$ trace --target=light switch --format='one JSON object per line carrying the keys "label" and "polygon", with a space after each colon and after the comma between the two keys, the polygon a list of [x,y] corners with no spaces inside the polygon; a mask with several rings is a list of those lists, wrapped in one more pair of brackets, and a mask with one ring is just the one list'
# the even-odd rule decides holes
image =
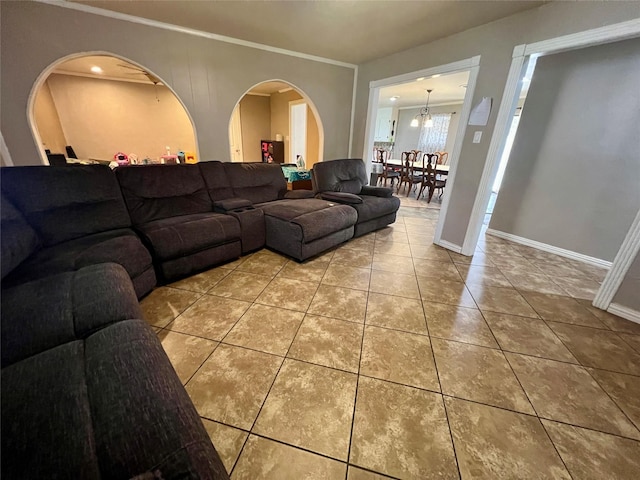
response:
{"label": "light switch", "polygon": [[482,132],[480,131],[476,131],[474,134],[473,139],[473,143],[480,143],[482,135]]}

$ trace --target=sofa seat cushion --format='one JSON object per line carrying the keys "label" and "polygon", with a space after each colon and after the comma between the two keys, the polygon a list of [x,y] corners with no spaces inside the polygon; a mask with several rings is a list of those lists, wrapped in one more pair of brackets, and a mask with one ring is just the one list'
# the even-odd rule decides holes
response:
{"label": "sofa seat cushion", "polygon": [[399,209],[400,203],[400,199],[397,197],[390,197],[386,198],[382,197],[362,195],[363,203],[350,205],[357,211],[358,218],[357,223],[365,222],[385,215],[394,213]]}
{"label": "sofa seat cushion", "polygon": [[214,213],[202,213],[198,214],[177,216],[154,221],[136,227],[152,250],[156,257],[162,260],[174,258],[203,250],[212,247],[235,241],[239,241],[241,237],[239,221],[231,216]]}
{"label": "sofa seat cushion", "polygon": [[3,479],[28,479],[51,478],[55,471],[55,478],[162,478],[166,480],[189,478],[228,479],[226,472],[204,429],[201,421],[172,367],[156,335],[143,320],[125,320],[106,327],[81,340],[70,342],[28,358],[2,370],[2,429]]}
{"label": "sofa seat cushion", "polygon": [[151,255],[141,242],[138,236],[131,229],[120,229],[87,236],[42,249],[23,263],[6,277],[5,285],[13,285],[50,275],[77,270],[86,266],[111,262],[120,264],[125,268],[131,278],[137,277],[150,268],[152,264]]}
{"label": "sofa seat cushion", "polygon": [[112,263],[89,266],[79,270],[46,277],[2,290],[1,301],[1,355],[3,368],[25,358],[70,341],[84,338],[98,329],[115,322],[132,318],[141,318],[142,314],[128,274],[121,265]]}
{"label": "sofa seat cushion", "polygon": [[291,199],[264,203],[256,206],[261,208],[266,216],[274,217],[300,227],[290,231],[295,240],[307,243],[353,226],[357,219],[356,213],[351,206],[337,204],[319,199]]}

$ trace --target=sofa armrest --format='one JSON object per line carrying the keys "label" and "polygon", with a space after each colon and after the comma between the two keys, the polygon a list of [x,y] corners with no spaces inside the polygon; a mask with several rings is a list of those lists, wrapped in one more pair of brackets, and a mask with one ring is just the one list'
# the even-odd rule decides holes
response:
{"label": "sofa armrest", "polygon": [[349,193],[343,192],[323,192],[318,195],[321,199],[339,203],[351,205],[360,204],[364,201],[357,195]]}
{"label": "sofa armrest", "polygon": [[252,206],[252,202],[246,199],[242,198],[231,198],[214,202],[214,211],[220,213],[224,213],[239,209],[248,207]]}
{"label": "sofa armrest", "polygon": [[292,191],[287,191],[285,195],[284,196],[285,199],[299,199],[314,198],[314,192],[310,190],[290,190]]}
{"label": "sofa armrest", "polygon": [[381,187],[363,186],[360,192],[360,195],[374,196],[381,197],[391,197],[393,193],[393,188]]}

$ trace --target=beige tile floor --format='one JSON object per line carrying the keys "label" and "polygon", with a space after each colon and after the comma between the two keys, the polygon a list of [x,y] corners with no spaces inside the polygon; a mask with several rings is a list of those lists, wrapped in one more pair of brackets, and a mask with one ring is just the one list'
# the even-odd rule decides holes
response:
{"label": "beige tile floor", "polygon": [[483,234],[475,256],[460,256],[431,244],[440,205],[405,198],[395,225],[351,241],[302,265],[266,250],[156,290],[141,302],[148,322],[153,325],[233,479],[329,479],[368,480],[388,478],[579,479],[638,479],[640,470],[640,326],[589,306],[605,271]]}

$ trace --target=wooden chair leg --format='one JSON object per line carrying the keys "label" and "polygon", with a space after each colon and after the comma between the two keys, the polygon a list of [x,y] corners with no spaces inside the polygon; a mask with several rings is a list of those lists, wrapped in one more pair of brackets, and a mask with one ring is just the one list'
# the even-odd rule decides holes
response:
{"label": "wooden chair leg", "polygon": [[433,195],[435,191],[435,187],[429,187],[428,198],[427,204],[428,202],[429,204],[432,199]]}

